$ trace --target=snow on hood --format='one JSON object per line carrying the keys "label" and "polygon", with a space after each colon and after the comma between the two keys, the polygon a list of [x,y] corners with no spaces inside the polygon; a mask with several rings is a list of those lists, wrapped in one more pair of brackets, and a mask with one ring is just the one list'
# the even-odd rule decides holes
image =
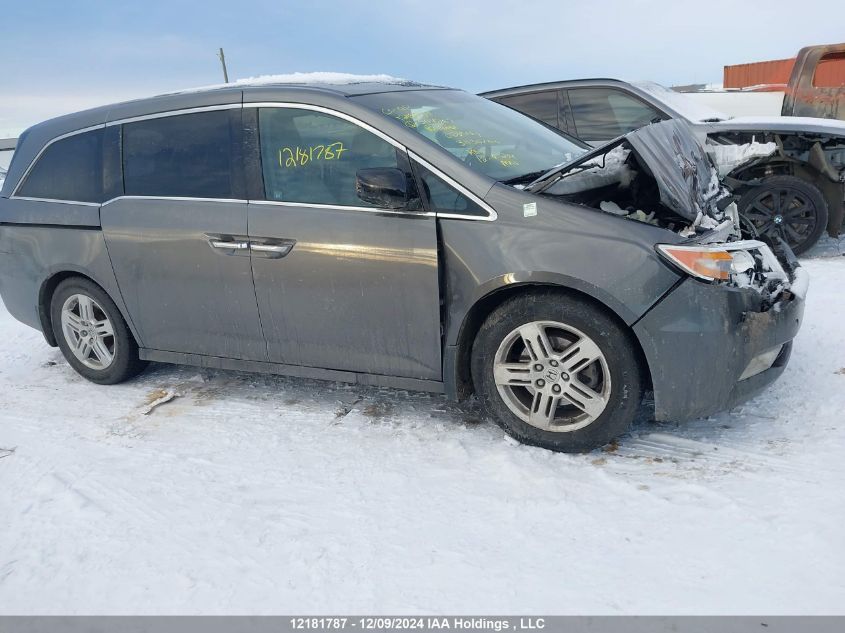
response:
{"label": "snow on hood", "polygon": [[743,116],[731,118],[729,121],[714,123],[712,127],[734,130],[788,132],[826,134],[837,136],[845,136],[845,121],[833,119],[810,117],[784,116]]}
{"label": "snow on hood", "polygon": [[639,89],[649,94],[659,101],[664,103],[686,119],[693,122],[724,121],[732,118],[729,115],[709,107],[683,94],[670,89],[652,81],[629,82]]}
{"label": "snow on hood", "polygon": [[177,93],[187,93],[235,87],[287,84],[300,85],[347,85],[365,83],[382,83],[404,85],[414,85],[416,82],[386,74],[356,74],[333,72],[296,72],[287,74],[264,75],[240,79],[226,84],[216,84],[182,90]]}

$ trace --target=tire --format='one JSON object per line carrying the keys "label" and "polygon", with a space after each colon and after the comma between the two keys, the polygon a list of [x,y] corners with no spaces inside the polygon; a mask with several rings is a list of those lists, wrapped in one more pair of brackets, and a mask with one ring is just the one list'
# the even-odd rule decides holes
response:
{"label": "tire", "polygon": [[[523,294],[509,299],[491,313],[479,329],[472,347],[471,367],[476,393],[485,412],[508,434],[523,443],[561,452],[586,452],[607,444],[627,430],[637,414],[643,393],[641,372],[637,352],[628,332],[604,311],[585,301],[563,292],[543,291]],[[551,346],[551,354],[530,350],[525,339],[537,341],[538,349]],[[596,350],[602,358],[582,364],[576,360],[595,356]],[[545,339],[536,337],[537,330],[545,333]],[[516,385],[496,384],[516,380]],[[543,420],[540,425],[532,415]],[[605,404],[599,413],[598,404]],[[536,386],[542,381],[542,390]]]}
{"label": "tire", "polygon": [[50,311],[53,333],[66,360],[80,375],[97,384],[114,384],[122,382],[140,373],[147,364],[138,358],[138,346],[125,321],[111,298],[98,286],[89,280],[79,277],[73,277],[60,282],[53,294],[50,304]]}
{"label": "tire", "polygon": [[781,175],[762,179],[761,184],[745,191],[738,202],[738,211],[743,218],[753,225],[755,232],[761,237],[771,237],[777,235],[784,239],[796,255],[804,253],[816,243],[826,229],[828,221],[828,208],[822,193],[812,184],[795,176]]}

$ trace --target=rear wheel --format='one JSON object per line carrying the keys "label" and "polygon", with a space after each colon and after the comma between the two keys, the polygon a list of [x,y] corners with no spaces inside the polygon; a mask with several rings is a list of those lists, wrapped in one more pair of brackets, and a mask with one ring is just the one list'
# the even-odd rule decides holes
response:
{"label": "rear wheel", "polygon": [[63,354],[70,365],[85,378],[98,384],[114,384],[135,376],[145,367],[146,363],[138,358],[138,347],[122,316],[113,301],[99,286],[84,278],[74,277],[62,281],[57,287],[52,297],[50,309],[53,332]]}
{"label": "rear wheel", "polygon": [[749,235],[754,232],[759,236],[771,237],[778,236],[784,239],[796,255],[803,253],[816,243],[824,231],[828,221],[828,208],[823,196],[815,186],[794,176],[773,176],[763,180],[761,184],[748,190],[740,199],[738,206],[739,213],[753,228],[753,232],[749,230],[744,231]]}
{"label": "rear wheel", "polygon": [[522,442],[557,451],[582,452],[602,446],[625,431],[636,415],[642,394],[640,373],[634,348],[627,333],[613,319],[591,304],[561,293],[548,292],[522,295],[506,301],[489,316],[477,334],[472,351],[472,374],[478,397],[488,414],[508,433]]}

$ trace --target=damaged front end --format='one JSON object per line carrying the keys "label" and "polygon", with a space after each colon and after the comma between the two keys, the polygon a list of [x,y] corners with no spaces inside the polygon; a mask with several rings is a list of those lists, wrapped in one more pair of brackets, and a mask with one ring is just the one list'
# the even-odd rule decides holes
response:
{"label": "damaged front end", "polygon": [[649,223],[676,233],[683,241],[657,245],[658,254],[671,266],[699,280],[753,290],[761,295],[764,310],[773,305],[803,276],[788,247],[782,242],[776,246],[757,240],[742,240],[736,204],[730,191],[721,185],[718,170],[684,121],[667,120],[636,130],[545,174],[527,186],[525,190],[589,207],[634,221]]}

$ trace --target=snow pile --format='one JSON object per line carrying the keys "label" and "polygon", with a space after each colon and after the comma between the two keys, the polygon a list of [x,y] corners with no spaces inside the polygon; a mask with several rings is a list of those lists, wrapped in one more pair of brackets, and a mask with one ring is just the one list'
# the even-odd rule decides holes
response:
{"label": "snow pile", "polygon": [[845,309],[845,257],[804,261],[813,279],[803,326],[784,376],[758,398],[728,413],[683,424],[641,422],[616,445],[585,455],[562,455],[516,444],[480,416],[473,404],[456,406],[439,395],[155,364],[137,379],[111,388],[91,384],[74,373],[41,334],[14,321],[0,306],[0,614],[536,613],[627,614],[845,614],[842,483],[845,479],[845,331],[840,322]]}
{"label": "snow pile", "polygon": [[237,87],[287,84],[296,85],[348,85],[364,83],[382,83],[404,85],[419,85],[414,82],[386,74],[356,74],[333,72],[295,72],[287,74],[264,75],[240,79],[226,84],[216,84],[182,90],[177,93],[187,93],[218,89]]}
{"label": "snow pile", "polygon": [[707,144],[705,148],[707,153],[711,156],[721,178],[732,172],[735,168],[755,158],[769,156],[777,150],[777,144],[773,142],[765,143],[760,143],[756,141],[740,145]]}
{"label": "snow pile", "polygon": [[731,119],[729,115],[709,107],[692,99],[688,96],[665,87],[657,83],[649,81],[637,81],[630,84],[649,94],[659,101],[664,103],[688,120],[693,122],[720,121]]}

